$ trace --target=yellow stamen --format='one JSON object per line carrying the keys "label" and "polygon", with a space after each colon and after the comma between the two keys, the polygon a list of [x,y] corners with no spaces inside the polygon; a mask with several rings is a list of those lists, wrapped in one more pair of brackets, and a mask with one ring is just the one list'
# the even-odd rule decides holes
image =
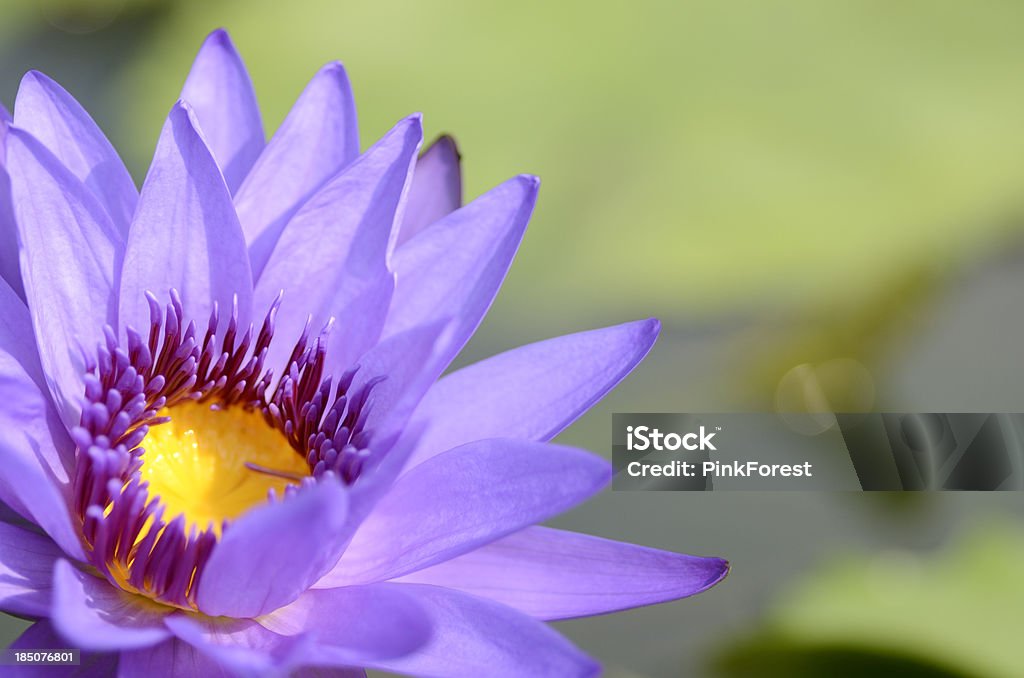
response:
{"label": "yellow stamen", "polygon": [[267,425],[261,414],[236,407],[212,411],[208,405],[188,402],[161,411],[159,416],[170,416],[172,421],[152,427],[142,444],[145,450],[141,472],[142,479],[149,483],[151,497],[158,495],[166,507],[163,520],[168,521],[183,513],[188,524],[204,530],[211,521],[218,535],[224,519],[234,519],[250,508],[266,501],[268,490],[273,488],[280,494],[294,480],[250,468],[247,463],[292,477],[310,475],[304,459],[288,444],[283,434]]}

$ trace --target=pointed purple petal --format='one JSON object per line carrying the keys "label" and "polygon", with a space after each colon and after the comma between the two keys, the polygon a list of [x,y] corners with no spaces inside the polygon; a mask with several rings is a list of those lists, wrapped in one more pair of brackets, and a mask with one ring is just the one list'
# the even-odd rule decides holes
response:
{"label": "pointed purple petal", "polygon": [[[267,363],[272,366],[279,365],[287,358],[309,315],[313,316],[313,327],[322,326],[330,316],[337,316],[339,321],[332,333],[338,342],[346,341],[350,326],[376,326],[373,341],[382,327],[387,305],[366,318],[341,316],[350,304],[389,274],[386,265],[386,250],[407,190],[415,155],[422,139],[422,125],[418,115],[402,121],[377,143],[330,181],[305,203],[285,227],[256,284],[255,308],[268,308],[282,289],[286,293],[277,316],[276,333],[285,341],[278,341]],[[254,271],[261,269],[254,244]]]}
{"label": "pointed purple petal", "polygon": [[51,603],[52,573],[55,561],[63,555],[58,546],[44,536],[0,522],[0,609],[8,613],[36,617],[48,616]]}
{"label": "pointed purple petal", "polygon": [[721,559],[680,554],[579,534],[535,526],[514,534],[453,559],[404,576],[398,581],[445,586],[502,603],[539,619],[554,620],[601,614],[683,598],[706,590],[723,579],[729,571],[728,563]]}
{"label": "pointed purple petal", "polygon": [[432,223],[442,218],[462,206],[462,195],[461,158],[455,141],[451,136],[442,135],[418,159],[401,227],[396,246],[400,246]]}
{"label": "pointed purple petal", "polygon": [[227,32],[221,28],[209,35],[200,49],[182,90],[181,97],[193,107],[201,129],[220,168],[230,191],[234,193],[248,174],[265,146],[265,137],[255,92],[249,75]]}
{"label": "pointed purple petal", "polygon": [[65,560],[58,560],[53,572],[53,604],[50,616],[57,631],[69,642],[80,649],[102,651],[142,648],[158,644],[171,634],[163,625],[164,616],[173,609],[151,604],[149,600],[120,590],[106,581],[80,571]]}
{"label": "pointed purple petal", "polygon": [[227,188],[187,104],[179,101],[170,112],[141,194],[139,207],[129,236],[120,287],[120,323],[138,330],[149,326],[150,312],[144,293],[148,291],[165,300],[172,287],[179,292],[188,318],[202,320],[208,318],[216,302],[224,319],[237,295],[240,326],[248,324],[251,305],[252,281],[244,240]]}
{"label": "pointed purple petal", "polygon": [[347,494],[340,482],[326,477],[314,486],[304,488],[280,501],[251,510],[233,523],[213,550],[200,579],[197,600],[198,607],[206,614],[251,617],[269,612],[293,601],[335,564],[351,533],[347,519]]}
{"label": "pointed purple petal", "polygon": [[253,253],[254,271],[257,278],[284,225],[300,206],[324,183],[357,157],[360,149],[354,101],[348,77],[340,63],[333,63],[325,66],[314,76],[256,162],[236,196],[236,204],[247,242],[259,251]]}
{"label": "pointed purple petal", "polygon": [[0,102],[0,122],[12,122],[12,116],[4,105]]}
{"label": "pointed purple petal", "polygon": [[106,137],[82,106],[61,86],[40,72],[31,71],[23,77],[18,93],[15,107],[16,125],[31,134],[50,150],[70,172],[90,190],[104,207],[122,238],[126,236],[138,197],[138,192],[131,177],[117,153]]}
{"label": "pointed purple petal", "polygon": [[149,678],[155,676],[173,676],[177,678],[230,678],[236,675],[214,660],[202,654],[185,642],[173,638],[153,647],[122,652],[118,665],[118,678]]}
{"label": "pointed purple petal", "polygon": [[17,228],[12,200],[10,180],[6,166],[6,141],[9,119],[5,120],[0,114],[0,276],[14,291],[21,299],[25,299],[25,293],[20,271],[19,250]]}
{"label": "pointed purple petal", "polygon": [[547,625],[498,603],[449,589],[425,585],[395,584],[407,588],[430,615],[434,633],[425,647],[404,657],[376,663],[375,667],[404,674],[466,676],[484,675],[495,678],[527,676],[548,677],[590,677],[600,672],[600,666]]}
{"label": "pointed purple petal", "polygon": [[[114,653],[100,653],[80,652],[80,665],[58,667],[38,665],[23,665],[16,667],[6,666],[5,676],[16,678],[93,678],[97,676],[113,676],[118,668],[118,655]],[[67,647],[67,641],[59,635],[48,620],[44,619],[33,624],[10,646],[9,650],[49,650]]]}
{"label": "pointed purple petal", "polygon": [[638,364],[652,347],[659,330],[658,320],[650,319],[560,337],[517,348],[461,369],[443,378],[429,390],[416,412],[415,420],[424,422],[424,430],[409,461],[410,466],[448,449],[473,440],[497,437],[549,441],[604,396]]}
{"label": "pointed purple petal", "polygon": [[321,588],[387,580],[449,559],[558,514],[587,499],[607,484],[611,475],[609,463],[585,451],[551,444],[512,440],[491,440],[475,442],[441,454],[409,471],[397,481],[360,526],[340,562],[316,587]]}
{"label": "pointed purple petal", "polygon": [[21,267],[41,359],[49,387],[66,425],[78,425],[83,391],[84,355],[93,354],[102,338],[104,324],[115,324],[116,300],[113,289],[122,258],[124,246],[106,211],[89,191],[36,139],[16,127],[8,132],[8,160],[21,246]]}
{"label": "pointed purple petal", "polygon": [[396,251],[392,263],[398,282],[383,336],[387,337],[410,327],[431,322],[444,317],[456,318],[447,349],[450,359],[459,351],[479,324],[498,291],[522,238],[536,199],[539,182],[535,177],[519,176],[506,182],[444,218]]}

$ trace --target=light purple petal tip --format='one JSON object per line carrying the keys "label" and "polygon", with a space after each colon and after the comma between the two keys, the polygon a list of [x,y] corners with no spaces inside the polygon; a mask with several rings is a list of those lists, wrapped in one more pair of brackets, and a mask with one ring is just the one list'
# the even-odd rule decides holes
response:
{"label": "light purple petal tip", "polygon": [[42,363],[50,390],[68,427],[78,425],[85,367],[84,355],[93,354],[103,336],[103,326],[116,323],[114,284],[123,257],[124,245],[107,212],[92,193],[48,150],[31,135],[15,127],[9,130],[7,141],[8,161],[21,247],[21,269]]}
{"label": "light purple petal tip", "polygon": [[197,127],[193,114],[186,103],[178,102],[172,109],[162,132],[150,170],[143,187],[138,210],[128,240],[120,288],[120,325],[140,330],[149,326],[150,310],[144,294],[148,291],[165,300],[172,287],[180,294],[187,318],[208,319],[214,304],[218,304],[223,319],[237,297],[238,323],[243,327],[249,322],[252,294],[252,280],[244,239],[223,177]]}
{"label": "light purple petal tip", "polygon": [[260,113],[253,85],[243,62],[226,31],[220,28],[209,35],[201,47],[181,92],[181,98],[189,103],[194,110],[203,133],[232,193],[236,192],[256,161],[265,146],[265,137]]}
{"label": "light purple petal tip", "polygon": [[515,440],[488,440],[471,443],[438,456],[412,469],[395,483],[361,525],[338,565],[316,586],[320,588],[386,580],[441,562],[570,509],[605,487],[612,476],[609,463],[587,452],[558,445]]}
{"label": "light purple petal tip", "polygon": [[392,268],[397,276],[398,284],[383,335],[388,336],[414,326],[429,323],[445,317],[456,318],[446,349],[449,359],[455,356],[475,330],[493,301],[522,239],[536,200],[539,183],[537,177],[521,175],[503,183],[425,230],[393,253]]}
{"label": "light purple petal tip", "polygon": [[396,246],[400,246],[428,226],[462,206],[462,191],[461,158],[455,139],[448,135],[442,135],[418,158]]}
{"label": "light purple petal tip", "polygon": [[425,424],[409,462],[411,466],[451,448],[473,440],[496,437],[549,440],[562,431],[612,389],[642,361],[654,344],[661,327],[655,318],[568,335],[517,348],[466,367],[443,378],[428,391],[416,413],[415,420]]}
{"label": "light purple petal tip", "polygon": [[[360,149],[354,99],[348,77],[341,63],[332,63],[323,67],[308,84],[282,124],[261,154],[236,196],[236,204],[247,242],[253,244],[260,240],[263,253],[270,251],[284,225],[300,206],[322,185],[357,157]],[[264,262],[255,257],[254,273],[257,278]]]}
{"label": "light purple petal tip", "polygon": [[32,135],[50,150],[70,172],[92,192],[104,207],[122,238],[126,235],[138,197],[138,192],[130,175],[110,142],[82,106],[56,82],[39,72],[30,71],[22,79],[15,106],[15,118],[17,126]]}
{"label": "light purple petal tip", "polygon": [[120,590],[106,581],[77,570],[67,560],[58,560],[53,573],[53,604],[50,617],[55,627],[67,642],[80,649],[106,651],[148,647],[159,643],[171,635],[164,626],[163,619],[168,614],[147,600]]}
{"label": "light purple petal tip", "polygon": [[[399,123],[377,143],[317,191],[287,223],[262,268],[258,262],[265,239],[251,246],[254,268],[262,271],[256,286],[256,308],[268,306],[282,289],[286,292],[277,319],[277,332],[284,340],[272,347],[268,365],[280,365],[288,356],[292,342],[299,337],[309,315],[313,315],[313,327],[320,327],[332,316],[339,321],[331,336],[336,345],[354,340],[353,333],[370,332],[374,342],[382,328],[388,305],[376,305],[366,317],[349,317],[344,315],[347,308],[375,288],[380,293],[375,296],[391,301],[390,275],[386,263],[386,254],[390,236],[397,225],[416,154],[422,140],[422,125],[419,116],[412,116]],[[364,340],[358,348],[366,349],[371,345]]]}
{"label": "light purple petal tip", "polygon": [[253,509],[234,522],[214,548],[199,583],[197,604],[204,613],[215,616],[253,617],[270,612],[293,601],[336,563],[352,530],[347,521],[347,494],[340,482],[325,479],[313,486],[304,488],[280,501]]}
{"label": "light purple petal tip", "polygon": [[441,587],[407,584],[394,584],[408,589],[428,613],[434,631],[430,642],[420,650],[407,656],[377,663],[376,668],[416,675],[488,676],[497,678],[527,676],[559,678],[593,677],[600,672],[600,666],[549,626],[498,603]]}
{"label": "light purple petal tip", "polygon": [[706,590],[721,581],[729,571],[728,563],[721,559],[680,554],[579,534],[535,526],[509,536],[449,561],[406,575],[400,581],[450,587],[503,603],[539,619],[553,620],[601,614],[683,598]]}

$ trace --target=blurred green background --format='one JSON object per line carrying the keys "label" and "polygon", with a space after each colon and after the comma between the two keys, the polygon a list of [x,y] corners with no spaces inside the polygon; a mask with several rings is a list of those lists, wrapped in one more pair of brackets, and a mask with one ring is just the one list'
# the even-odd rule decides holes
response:
{"label": "blurred green background", "polygon": [[[340,58],[354,82],[365,146],[411,111],[423,111],[428,136],[450,131],[463,150],[466,199],[521,171],[540,175],[544,184],[535,218],[503,291],[460,364],[533,340],[651,315],[662,318],[664,333],[650,358],[628,381],[561,438],[608,455],[611,412],[848,409],[923,411],[1024,411],[1024,294],[1024,4],[1008,2],[560,2],[477,3],[469,0],[426,2],[47,0],[5,3],[0,29],[0,99],[10,107],[23,71],[34,67],[59,80],[91,111],[141,181],[160,128],[205,34],[226,26],[249,65],[270,133],[320,64]],[[929,676],[1020,676],[1017,640],[1024,630],[1017,606],[1024,601],[1024,538],[1017,528],[1024,504],[1018,494],[867,495],[810,493],[605,494],[555,524],[614,538],[731,559],[734,571],[725,583],[696,599],[559,626],[617,676],[773,676],[899,674]],[[5,619],[0,640],[13,639],[22,622]]]}

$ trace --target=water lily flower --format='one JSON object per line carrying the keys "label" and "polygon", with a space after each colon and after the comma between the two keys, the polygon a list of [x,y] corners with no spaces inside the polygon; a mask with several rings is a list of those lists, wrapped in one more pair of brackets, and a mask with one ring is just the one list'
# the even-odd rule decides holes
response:
{"label": "water lily flower", "polygon": [[645,320],[534,343],[441,376],[485,315],[514,256],[537,197],[538,179],[518,175],[462,207],[459,156],[452,139],[442,138],[420,155],[422,120],[411,115],[361,154],[352,93],[340,63],[318,71],[276,133],[267,143],[251,82],[227,34],[218,30],[205,41],[163,128],[140,192],[101,130],[68,92],[39,72],[23,77],[12,117],[3,111],[0,229],[0,610],[35,620],[14,648],[81,648],[86,671],[102,675],[284,675],[310,667],[347,676],[372,668],[419,675],[590,675],[598,664],[543,622],[597,614],[689,596],[720,582],[728,570],[724,560],[676,554],[537,526],[606,487],[611,468],[595,454],[548,442],[627,375],[653,346],[659,323]]}

